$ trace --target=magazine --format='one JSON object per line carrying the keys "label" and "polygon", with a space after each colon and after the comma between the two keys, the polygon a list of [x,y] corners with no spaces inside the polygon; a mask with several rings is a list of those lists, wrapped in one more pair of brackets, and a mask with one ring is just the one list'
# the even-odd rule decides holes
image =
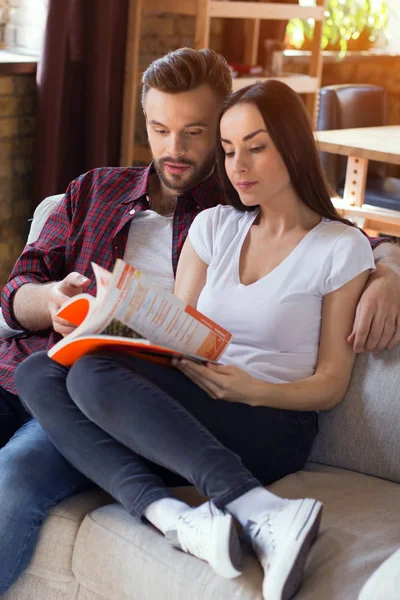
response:
{"label": "magazine", "polygon": [[231,334],[191,306],[186,304],[140,271],[118,258],[112,273],[92,262],[97,288],[96,297],[83,293],[70,298],[58,311],[57,316],[75,325],[76,329],[66,336],[48,351],[48,356],[65,366],[71,366],[85,354],[101,350],[127,353],[165,364],[170,364],[173,358],[186,357],[199,362],[217,362],[232,339]]}

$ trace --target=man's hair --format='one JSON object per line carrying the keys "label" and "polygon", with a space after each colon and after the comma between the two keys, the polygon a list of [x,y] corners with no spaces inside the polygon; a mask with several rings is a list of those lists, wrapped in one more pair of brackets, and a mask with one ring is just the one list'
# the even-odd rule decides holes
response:
{"label": "man's hair", "polygon": [[219,102],[223,102],[231,93],[232,83],[230,71],[225,58],[214,51],[210,49],[195,50],[190,48],[181,48],[167,54],[151,63],[144,73],[142,79],[142,107],[144,107],[146,95],[151,87],[163,92],[173,94],[191,91],[204,84],[208,84],[215,94]]}

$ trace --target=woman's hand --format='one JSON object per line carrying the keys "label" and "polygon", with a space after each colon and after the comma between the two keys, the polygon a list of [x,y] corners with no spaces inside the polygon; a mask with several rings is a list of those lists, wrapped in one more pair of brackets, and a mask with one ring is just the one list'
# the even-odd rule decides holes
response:
{"label": "woman's hand", "polygon": [[233,365],[217,365],[212,363],[208,363],[204,366],[184,358],[183,360],[174,360],[173,365],[177,368],[210,396],[216,399],[221,399],[233,402],[238,402],[250,405],[255,405],[254,390],[257,380],[242,369]]}

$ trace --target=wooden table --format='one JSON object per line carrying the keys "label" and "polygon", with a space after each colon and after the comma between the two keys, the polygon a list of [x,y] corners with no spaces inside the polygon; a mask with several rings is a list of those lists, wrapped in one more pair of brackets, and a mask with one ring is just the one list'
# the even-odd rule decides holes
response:
{"label": "wooden table", "polygon": [[315,132],[315,136],[321,150],[326,152],[348,156],[346,176],[343,199],[335,199],[334,204],[361,226],[372,231],[379,231],[391,235],[400,236],[400,211],[379,208],[371,205],[364,204],[368,160],[373,160],[400,165],[400,126],[385,126],[322,131]]}

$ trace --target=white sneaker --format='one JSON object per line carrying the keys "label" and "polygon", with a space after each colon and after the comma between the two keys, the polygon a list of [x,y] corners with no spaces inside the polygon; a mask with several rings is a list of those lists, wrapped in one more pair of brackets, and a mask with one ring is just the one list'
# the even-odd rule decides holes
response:
{"label": "white sneaker", "polygon": [[229,579],[241,576],[241,550],[238,535],[231,515],[226,514],[209,503],[209,509],[205,510],[204,505],[199,508],[186,511],[177,518],[176,529],[166,532],[166,538],[176,547],[189,554],[208,562],[218,575]]}
{"label": "white sneaker", "polygon": [[301,500],[288,500],[282,508],[264,512],[255,519],[248,522],[244,531],[264,569],[263,596],[265,600],[289,600],[294,595],[301,585],[306,561],[310,548],[318,533],[322,512],[322,503],[312,499],[303,499]]}

